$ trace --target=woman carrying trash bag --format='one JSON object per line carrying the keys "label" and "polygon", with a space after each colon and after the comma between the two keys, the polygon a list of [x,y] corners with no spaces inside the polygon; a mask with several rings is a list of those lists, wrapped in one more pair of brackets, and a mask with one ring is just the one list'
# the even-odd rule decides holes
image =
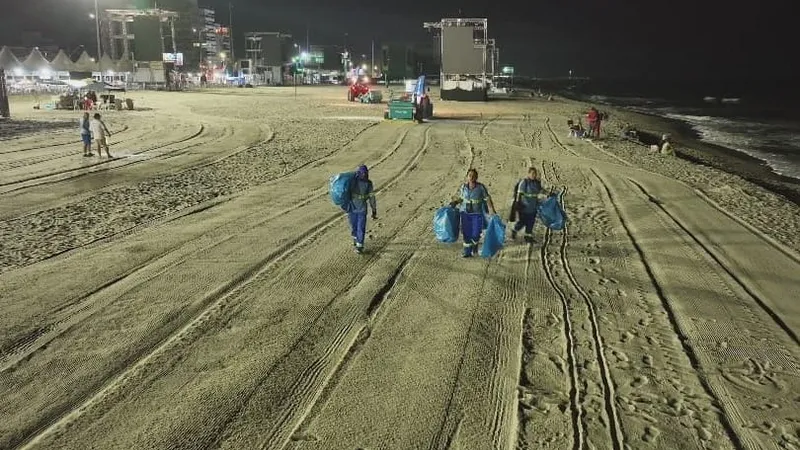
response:
{"label": "woman carrying trash bag", "polygon": [[478,173],[476,169],[469,169],[467,173],[467,181],[461,186],[458,196],[454,198],[450,205],[453,206],[459,205],[461,226],[463,237],[463,251],[462,256],[466,258],[470,257],[477,253],[478,245],[484,226],[486,206],[492,215],[496,214],[492,200],[485,185],[477,181],[478,177]]}

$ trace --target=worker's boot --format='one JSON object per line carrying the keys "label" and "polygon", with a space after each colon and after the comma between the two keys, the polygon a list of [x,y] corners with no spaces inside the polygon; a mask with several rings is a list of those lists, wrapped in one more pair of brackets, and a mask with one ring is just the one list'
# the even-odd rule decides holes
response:
{"label": "worker's boot", "polygon": [[516,230],[512,230],[511,233],[511,239],[514,240],[517,238],[517,232]]}

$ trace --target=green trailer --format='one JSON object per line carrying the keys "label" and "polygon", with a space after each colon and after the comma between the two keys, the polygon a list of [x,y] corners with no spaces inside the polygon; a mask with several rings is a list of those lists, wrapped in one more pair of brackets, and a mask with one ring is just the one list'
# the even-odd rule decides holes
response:
{"label": "green trailer", "polygon": [[402,120],[414,120],[415,106],[413,102],[399,99],[391,99],[388,103],[388,108],[384,115],[385,119],[393,120],[397,119]]}

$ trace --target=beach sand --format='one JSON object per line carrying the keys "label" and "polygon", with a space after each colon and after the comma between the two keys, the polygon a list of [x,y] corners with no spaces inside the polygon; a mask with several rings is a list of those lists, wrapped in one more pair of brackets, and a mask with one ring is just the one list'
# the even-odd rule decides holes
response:
{"label": "beach sand", "polygon": [[[594,142],[567,137],[566,121],[588,107],[573,101],[513,100],[481,104],[441,102],[434,91],[434,119],[423,124],[381,120],[385,106],[347,103],[343,87],[280,87],[176,93],[130,92],[140,110],[102,113],[111,130],[111,158],[82,157],[77,129],[51,123],[77,123],[78,113],[34,111],[28,99],[11,99],[15,119],[44,124],[0,135],[0,444],[0,448],[184,448],[367,449],[800,448],[800,302],[800,209],[795,203],[735,173],[645,151],[642,147],[612,137]],[[536,227],[535,243],[509,242],[495,259],[461,259],[460,245],[436,243],[431,229],[433,212],[456,192],[469,166],[477,169],[505,219],[514,185],[530,165],[540,169],[545,187],[558,187],[569,219],[563,232]],[[355,255],[344,215],[328,199],[328,178],[365,162],[377,190],[378,220],[369,220],[365,255]]]}

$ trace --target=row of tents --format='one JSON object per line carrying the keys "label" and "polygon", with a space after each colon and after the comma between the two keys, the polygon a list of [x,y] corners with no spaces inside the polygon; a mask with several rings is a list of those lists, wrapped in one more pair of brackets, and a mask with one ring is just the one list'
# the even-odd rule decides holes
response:
{"label": "row of tents", "polygon": [[105,53],[99,63],[91,58],[85,50],[76,61],[72,61],[62,48],[53,59],[48,61],[38,48],[33,48],[29,54],[21,62],[9,48],[4,46],[0,51],[0,69],[4,69],[8,75],[27,76],[47,76],[52,73],[63,72],[99,72],[101,68],[105,72],[109,71],[120,72],[133,72],[133,64],[130,60],[124,59],[115,61]]}

